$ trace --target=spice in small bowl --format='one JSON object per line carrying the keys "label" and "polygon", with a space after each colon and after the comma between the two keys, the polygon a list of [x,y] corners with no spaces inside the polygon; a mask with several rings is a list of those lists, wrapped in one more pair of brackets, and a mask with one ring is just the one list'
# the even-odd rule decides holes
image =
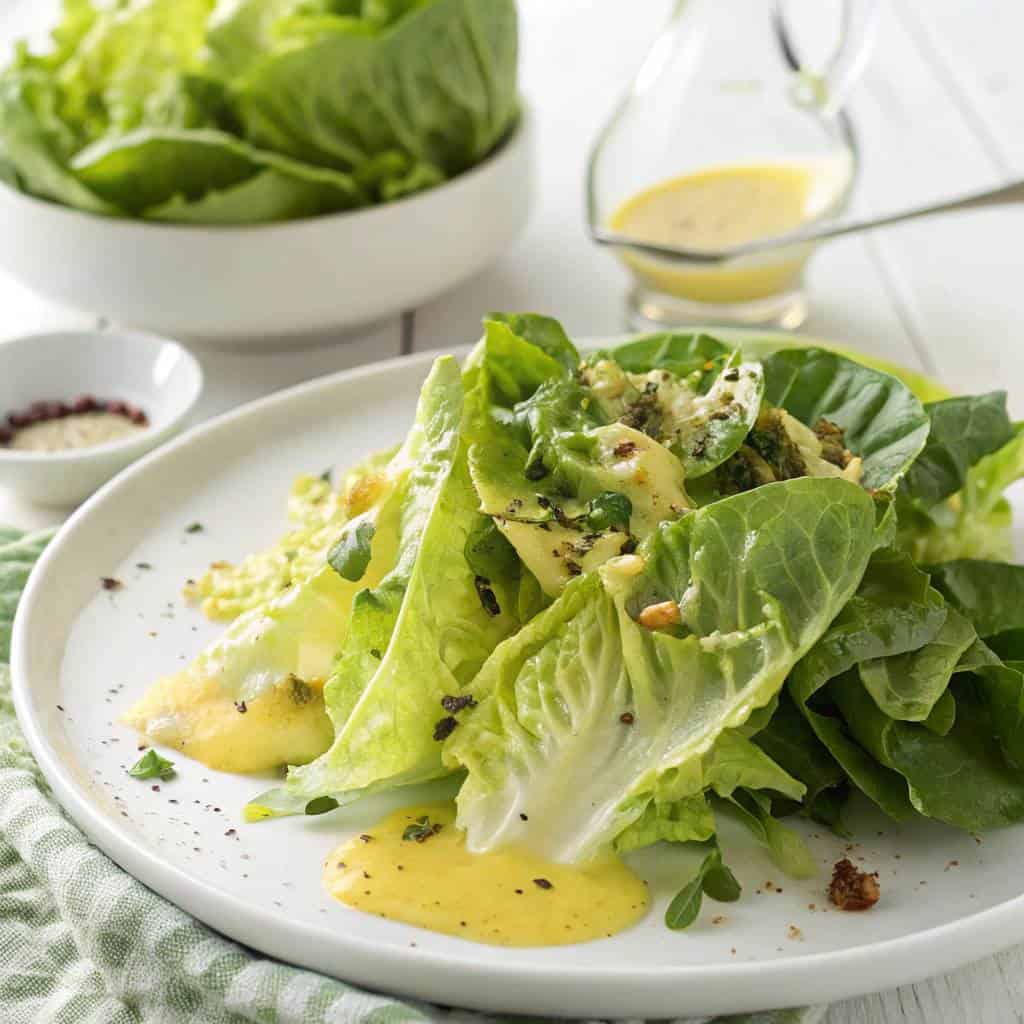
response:
{"label": "spice in small bowl", "polygon": [[83,395],[71,402],[57,400],[35,401],[25,410],[9,412],[0,426],[0,446],[17,451],[49,453],[90,448],[122,440],[140,433],[148,427],[149,421],[144,411],[131,403],[120,399],[98,399],[90,395]]}

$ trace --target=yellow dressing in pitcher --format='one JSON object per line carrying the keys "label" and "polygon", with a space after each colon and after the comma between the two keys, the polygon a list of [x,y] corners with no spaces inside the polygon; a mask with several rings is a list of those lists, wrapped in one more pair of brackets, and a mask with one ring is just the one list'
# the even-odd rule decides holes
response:
{"label": "yellow dressing in pitcher", "polygon": [[[707,250],[721,249],[789,231],[833,208],[850,181],[847,161],[823,160],[788,164],[741,164],[716,167],[662,182],[633,195],[614,212],[609,223],[614,231],[643,241]],[[719,303],[745,302],[776,295],[795,287],[809,254],[808,246],[721,265],[677,265],[649,256],[622,250],[621,258],[647,287],[662,293],[698,302]]]}
{"label": "yellow dressing in pitcher", "polygon": [[349,906],[390,919],[487,944],[506,946],[563,945],[610,936],[634,924],[648,908],[647,885],[619,860],[611,858],[581,867],[552,863],[514,846],[485,854],[472,854],[465,846],[463,833],[455,827],[455,808],[450,802],[407,808],[390,815],[366,833],[346,841],[329,855],[324,866],[323,883],[332,896]]}

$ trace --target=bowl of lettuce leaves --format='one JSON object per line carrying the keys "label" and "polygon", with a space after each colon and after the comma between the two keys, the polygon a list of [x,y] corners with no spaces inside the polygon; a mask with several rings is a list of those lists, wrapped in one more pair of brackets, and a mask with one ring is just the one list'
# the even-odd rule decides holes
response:
{"label": "bowl of lettuce leaves", "polygon": [[417,304],[468,277],[506,250],[528,216],[531,174],[528,125],[517,91],[517,16],[513,0],[137,0],[104,6],[90,0],[67,0],[46,52],[36,53],[21,43],[0,79],[0,267],[39,292],[62,303],[163,332],[240,344],[365,323]]}

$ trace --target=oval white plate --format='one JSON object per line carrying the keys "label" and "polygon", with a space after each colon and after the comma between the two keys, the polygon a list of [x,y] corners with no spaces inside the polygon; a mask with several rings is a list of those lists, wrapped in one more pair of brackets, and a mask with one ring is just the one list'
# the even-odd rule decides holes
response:
{"label": "oval white plate", "polygon": [[[668,932],[660,921],[664,907],[685,873],[676,851],[648,850],[635,861],[655,894],[655,905],[641,925],[609,940],[561,948],[505,949],[477,945],[351,911],[327,897],[320,888],[320,863],[337,841],[372,824],[385,808],[412,801],[411,792],[330,815],[241,826],[237,811],[266,782],[223,775],[177,756],[179,775],[155,790],[124,773],[137,758],[136,739],[116,718],[155,678],[190,659],[218,630],[180,602],[181,583],[216,558],[236,559],[274,539],[282,529],[287,488],[297,473],[345,465],[403,437],[431,357],[428,353],[332,376],[259,401],[189,433],[126,472],[79,510],[47,550],[26,591],[16,622],[13,670],[17,709],[28,740],[59,800],[97,845],[144,883],[222,933],[265,953],[360,984],[427,1000],[494,1011],[600,1017],[669,1017],[743,1011],[831,1000],[906,983],[977,958],[1024,938],[1024,901],[1018,868],[1024,853],[1024,828],[974,838],[940,826],[894,827],[865,809],[854,814],[854,846],[813,828],[807,829],[822,875],[804,883],[782,878],[762,853],[742,843],[728,853],[745,893],[736,905],[707,904],[697,925],[685,933]],[[845,854],[880,872],[883,899],[869,914],[846,914],[828,909],[824,891],[830,864]],[[126,585],[115,593],[100,589],[102,576],[116,576]],[[204,531],[189,534],[184,527],[198,520]]]}

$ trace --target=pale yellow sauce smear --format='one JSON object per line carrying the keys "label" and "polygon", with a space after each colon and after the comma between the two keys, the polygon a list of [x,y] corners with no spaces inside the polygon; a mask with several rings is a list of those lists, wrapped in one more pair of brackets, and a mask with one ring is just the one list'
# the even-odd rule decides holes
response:
{"label": "pale yellow sauce smear", "polygon": [[[390,815],[373,828],[336,848],[325,861],[323,883],[330,894],[348,906],[393,920],[482,943],[505,946],[565,945],[611,936],[631,926],[643,916],[648,906],[647,886],[620,860],[612,858],[581,867],[551,863],[522,849],[511,848],[475,855],[465,848],[463,833],[455,827],[455,808],[450,802],[407,808]],[[423,816],[442,828],[423,842],[402,839],[407,827]],[[537,884],[537,879],[550,883],[550,888]]]}
{"label": "pale yellow sauce smear", "polygon": [[[828,210],[838,200],[849,179],[849,169],[843,161],[809,161],[790,164],[743,164],[720,166],[661,182],[629,198],[611,216],[609,224],[614,231],[643,241],[707,250],[720,249],[789,231]],[[726,303],[752,301],[785,292],[795,286],[810,252],[806,248],[731,264],[681,266],[624,250],[620,256],[646,286],[662,293],[699,302]]]}
{"label": "pale yellow sauce smear", "polygon": [[156,743],[173,748],[216,770],[239,773],[265,772],[288,764],[301,764],[317,758],[330,744],[333,730],[324,706],[321,680],[308,681],[301,702],[294,699],[294,683],[287,678],[265,690],[259,697],[240,705],[225,693],[217,677],[189,670],[160,679],[121,719]]}

